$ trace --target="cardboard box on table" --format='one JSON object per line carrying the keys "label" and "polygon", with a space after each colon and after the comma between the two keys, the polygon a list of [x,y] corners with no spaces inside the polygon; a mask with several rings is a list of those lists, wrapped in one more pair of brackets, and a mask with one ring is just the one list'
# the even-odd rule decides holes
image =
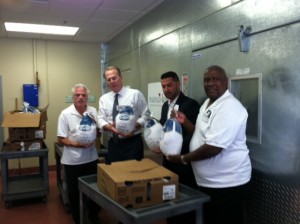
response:
{"label": "cardboard box on table", "polygon": [[5,113],[4,118],[2,123],[2,127],[8,128],[9,136],[9,137],[8,141],[12,142],[17,141],[30,141],[38,139],[45,139],[46,137],[46,128],[47,114],[47,110],[41,110],[41,112],[36,114],[30,113],[26,113],[18,111],[13,111]]}
{"label": "cardboard box on table", "polygon": [[110,165],[106,164],[98,164],[97,179],[97,183],[100,190],[111,198],[125,207],[131,208],[129,207],[135,208],[148,206],[162,203],[171,200],[178,198],[178,176],[174,173],[158,164],[150,159],[144,159],[140,161],[133,160],[118,162],[114,162]]}

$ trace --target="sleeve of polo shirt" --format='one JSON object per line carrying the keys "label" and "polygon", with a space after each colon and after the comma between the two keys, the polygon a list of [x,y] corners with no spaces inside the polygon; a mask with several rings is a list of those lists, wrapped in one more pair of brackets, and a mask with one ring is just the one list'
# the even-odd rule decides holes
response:
{"label": "sleeve of polo shirt", "polygon": [[64,138],[68,137],[69,128],[68,123],[67,116],[62,112],[59,117],[58,119],[57,134],[58,137],[66,137]]}

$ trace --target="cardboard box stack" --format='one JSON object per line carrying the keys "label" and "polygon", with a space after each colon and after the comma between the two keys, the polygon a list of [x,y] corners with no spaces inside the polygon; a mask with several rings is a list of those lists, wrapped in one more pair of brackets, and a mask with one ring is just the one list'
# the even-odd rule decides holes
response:
{"label": "cardboard box stack", "polygon": [[125,207],[130,208],[130,207],[135,208],[153,205],[176,199],[178,196],[178,176],[174,173],[158,164],[150,159],[144,159],[140,161],[132,160],[120,162],[115,162],[109,165],[105,164],[98,164],[97,179],[97,184],[100,190],[111,198]]}
{"label": "cardboard box stack", "polygon": [[47,110],[43,109],[45,110],[40,110],[40,113],[32,114],[34,113],[26,113],[19,111],[13,111],[5,113],[4,118],[2,123],[2,127],[8,128],[9,137],[6,142],[9,147],[10,145],[12,150],[22,150],[22,144],[24,145],[23,148],[24,150],[33,149],[38,149],[39,142],[42,147],[44,145],[42,140],[46,138],[46,128],[47,114]]}

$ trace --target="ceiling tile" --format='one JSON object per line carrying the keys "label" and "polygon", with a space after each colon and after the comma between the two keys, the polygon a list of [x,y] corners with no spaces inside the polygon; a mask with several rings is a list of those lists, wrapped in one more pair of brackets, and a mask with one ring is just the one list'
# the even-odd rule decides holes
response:
{"label": "ceiling tile", "polygon": [[[19,0],[15,1],[7,0],[0,0],[0,37],[6,37],[31,38],[55,40],[66,40],[81,41],[101,43],[108,41],[135,21],[139,19],[155,7],[164,2],[164,0]],[[31,34],[25,33],[5,32],[3,24],[5,22],[19,22],[52,25],[60,25],[75,26],[79,27],[78,33],[72,37],[68,36],[48,35]],[[11,4],[11,2],[16,2],[16,4]]]}

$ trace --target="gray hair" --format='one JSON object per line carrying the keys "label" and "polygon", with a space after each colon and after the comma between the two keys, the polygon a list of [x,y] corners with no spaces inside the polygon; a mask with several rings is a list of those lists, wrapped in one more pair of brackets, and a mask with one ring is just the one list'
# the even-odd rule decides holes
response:
{"label": "gray hair", "polygon": [[76,84],[75,84],[73,88],[71,90],[74,95],[76,89],[78,88],[82,88],[86,89],[86,93],[88,94],[90,92],[88,88],[85,84],[80,83]]}

